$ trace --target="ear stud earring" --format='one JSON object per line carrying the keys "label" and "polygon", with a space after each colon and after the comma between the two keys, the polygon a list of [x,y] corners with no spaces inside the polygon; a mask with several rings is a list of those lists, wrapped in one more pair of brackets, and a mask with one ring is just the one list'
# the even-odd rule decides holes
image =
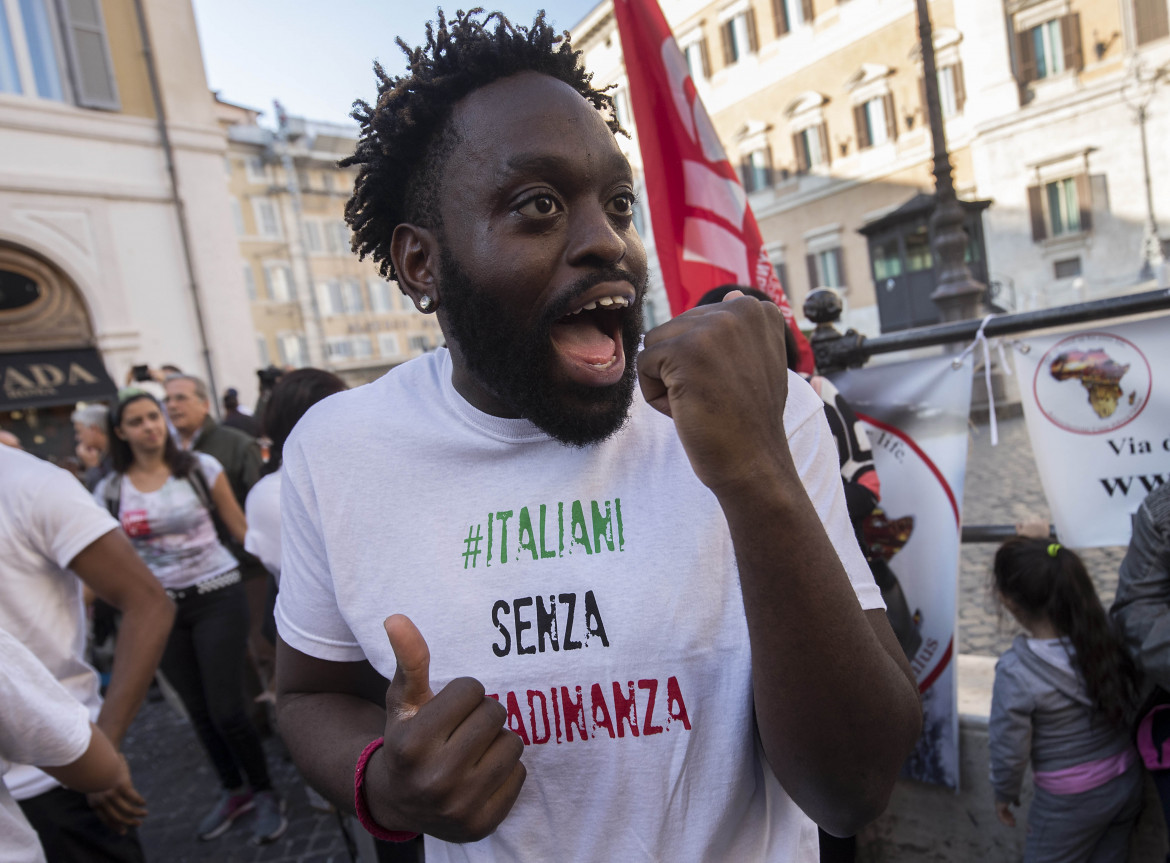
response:
{"label": "ear stud earring", "polygon": [[428,295],[423,295],[418,302],[419,309],[424,313],[430,312],[435,301]]}

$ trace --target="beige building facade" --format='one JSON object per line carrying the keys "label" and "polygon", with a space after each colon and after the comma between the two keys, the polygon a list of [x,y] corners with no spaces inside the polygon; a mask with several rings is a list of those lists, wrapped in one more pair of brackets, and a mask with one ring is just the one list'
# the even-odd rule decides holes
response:
{"label": "beige building facade", "polygon": [[27,448],[58,460],[73,452],[70,414],[76,401],[112,397],[134,366],[170,363],[213,381],[220,388],[235,384],[245,399],[255,397],[255,362],[242,275],[232,253],[236,247],[223,175],[226,144],[208,91],[190,0],[0,0],[0,243],[0,427],[16,432]]}
{"label": "beige building facade", "polygon": [[[796,310],[813,287],[835,287],[845,300],[845,323],[869,335],[932,322],[933,265],[922,195],[933,192],[932,160],[915,5],[911,0],[661,0],[660,4],[730,160],[736,165],[771,257]],[[1062,302],[1075,284],[1074,299],[1137,290],[1166,273],[1160,263],[1139,279],[1140,248],[1147,229],[1138,132],[1122,95],[1138,64],[1150,79],[1168,60],[1166,0],[974,0],[932,0],[930,4],[941,106],[958,195],[967,201],[972,270],[989,284],[996,309],[1015,310]],[[635,138],[626,149],[636,167],[642,164],[629,107],[628,85],[611,3],[605,1],[571,31],[597,83],[614,85],[618,114]],[[1164,141],[1170,128],[1170,87],[1158,82],[1146,90],[1149,141]],[[1151,199],[1170,221],[1170,184],[1155,143]],[[907,224],[897,232],[881,231],[899,218]],[[643,212],[639,224],[648,235],[649,220]]]}
{"label": "beige building facade", "polygon": [[218,117],[229,142],[226,171],[243,284],[250,302],[256,363],[291,368],[310,365],[331,370],[353,385],[369,382],[396,365],[441,345],[442,339],[435,317],[421,314],[397,286],[381,277],[373,261],[359,261],[350,248],[350,231],[344,220],[344,206],[351,195],[356,171],[337,167],[338,160],[354,152],[356,129],[286,116],[275,131],[259,125],[260,112],[217,100]]}

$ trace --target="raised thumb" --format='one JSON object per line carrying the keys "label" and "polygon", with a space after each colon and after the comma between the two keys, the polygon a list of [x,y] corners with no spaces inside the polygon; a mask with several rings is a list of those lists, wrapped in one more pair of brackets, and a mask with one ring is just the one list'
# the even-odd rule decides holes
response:
{"label": "raised thumb", "polygon": [[394,653],[397,665],[393,679],[387,693],[387,710],[396,712],[399,718],[408,718],[414,715],[420,707],[433,697],[429,681],[429,648],[424,638],[410,618],[401,614],[393,614],[384,621],[384,627]]}

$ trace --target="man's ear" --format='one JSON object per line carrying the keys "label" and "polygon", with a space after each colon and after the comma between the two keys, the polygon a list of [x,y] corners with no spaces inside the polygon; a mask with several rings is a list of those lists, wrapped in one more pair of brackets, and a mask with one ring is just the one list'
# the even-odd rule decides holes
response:
{"label": "man's ear", "polygon": [[408,295],[420,310],[434,309],[439,303],[439,246],[437,238],[431,229],[407,223],[400,223],[394,230],[391,242],[391,256],[401,289]]}

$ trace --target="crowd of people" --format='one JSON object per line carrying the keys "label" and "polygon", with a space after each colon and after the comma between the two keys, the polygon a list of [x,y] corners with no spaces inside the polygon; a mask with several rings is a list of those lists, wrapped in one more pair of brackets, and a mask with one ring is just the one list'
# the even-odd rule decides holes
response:
{"label": "crowd of people", "polygon": [[[530,28],[475,11],[437,20],[398,78],[378,70],[378,100],[358,105],[357,184],[346,211],[358,253],[372,258],[424,314],[437,314],[447,345],[353,391],[326,371],[287,373],[267,392],[257,427],[230,390],[217,424],[204,382],[175,368],[155,379],[165,398],[130,387],[110,410],[88,405],[74,416],[83,481],[28,454],[0,445],[0,771],[0,860],[143,860],[135,829],[149,813],[118,750],[157,669],[179,697],[222,788],[191,831],[211,841],[249,812],[254,843],[273,842],[288,826],[244,692],[246,671],[275,690],[277,728],[305,780],[377,839],[379,860],[412,859],[447,860],[828,860],[853,855],[848,838],[883,810],[923,724],[907,633],[897,631],[896,583],[867,560],[855,526],[880,493],[855,422],[829,382],[791,373],[781,312],[736,288],[644,334],[640,312],[649,266],[633,222],[634,176],[616,143],[613,104],[541,15]],[[1120,860],[1140,802],[1140,762],[1170,779],[1170,491],[1164,486],[1143,504],[1110,623],[1075,553],[1048,539],[1013,539],[996,555],[995,590],[1026,631],[998,666],[990,729],[997,814],[1010,824],[1028,762],[1035,772],[1026,860]],[[85,587],[120,615],[106,696],[86,658]],[[265,462],[253,433],[270,439]]]}

